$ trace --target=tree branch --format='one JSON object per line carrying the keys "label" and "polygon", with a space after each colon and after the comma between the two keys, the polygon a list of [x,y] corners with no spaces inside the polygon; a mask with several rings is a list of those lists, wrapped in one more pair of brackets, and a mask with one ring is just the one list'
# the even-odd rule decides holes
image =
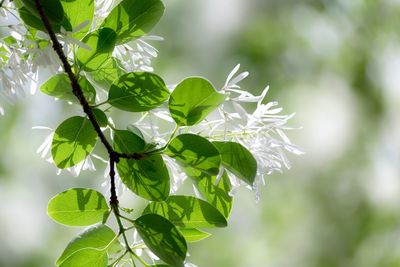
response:
{"label": "tree branch", "polygon": [[71,66],[68,61],[63,51],[62,46],[58,40],[45,13],[42,5],[40,0],[35,0],[36,6],[42,21],[48,33],[53,44],[53,48],[57,54],[61,61],[65,71],[67,74],[71,83],[73,93],[77,98],[84,111],[88,117],[91,122],[101,141],[104,145],[111,157],[115,153],[112,147],[106,138],[101,130],[99,125],[88,103],[83,94],[83,92],[78,82],[77,78],[73,72]]}
{"label": "tree branch", "polygon": [[[146,156],[144,154],[136,153],[131,154],[125,153],[120,153],[115,151],[101,130],[101,129],[89,104],[86,99],[80,86],[76,75],[73,71],[64,52],[61,44],[58,40],[54,31],[46,15],[42,4],[40,0],[35,0],[36,7],[39,13],[41,19],[48,33],[53,44],[53,48],[57,54],[62,63],[64,70],[68,76],[71,84],[73,94],[76,96],[85,113],[93,126],[98,136],[105,147],[109,155],[110,161],[111,196],[110,203],[118,208],[118,201],[115,186],[115,163],[118,163],[120,158],[134,159],[136,160],[144,158]],[[0,3],[4,3],[2,0]]]}

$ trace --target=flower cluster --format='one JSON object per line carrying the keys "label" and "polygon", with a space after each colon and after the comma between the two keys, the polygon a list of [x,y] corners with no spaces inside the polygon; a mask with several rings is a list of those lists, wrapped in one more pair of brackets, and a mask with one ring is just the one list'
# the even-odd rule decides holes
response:
{"label": "flower cluster", "polygon": [[[239,63],[229,74],[223,87],[219,90],[226,95],[226,100],[217,110],[213,112],[201,123],[190,128],[189,132],[195,133],[215,141],[232,141],[240,143],[252,153],[257,161],[257,177],[251,189],[255,191],[257,201],[259,197],[259,189],[261,185],[265,185],[265,177],[275,171],[282,172],[283,168],[290,169],[291,165],[287,157],[286,152],[300,155],[304,153],[299,147],[292,143],[284,131],[296,129],[287,125],[288,121],[296,114],[281,115],[282,109],[275,100],[264,104],[269,87],[265,88],[261,94],[256,96],[240,88],[239,83],[248,76],[248,72],[237,73],[240,67]],[[143,132],[145,136],[151,138],[148,142],[154,142],[161,146],[167,143],[172,130],[173,120],[169,115],[168,106],[162,106],[154,111],[142,114],[134,124]],[[174,159],[165,157],[166,162],[173,177],[172,193],[176,191],[185,180],[187,176]],[[238,187],[245,184],[231,173],[229,176],[233,187],[232,194],[236,191]],[[249,111],[243,107],[243,103],[254,103],[255,108]],[[174,85],[168,86],[173,91]]]}
{"label": "flower cluster", "polygon": [[[4,1],[0,9],[0,28],[7,28],[9,36],[5,38],[0,38],[0,99],[8,103],[12,103],[19,97],[24,95],[27,89],[33,94],[37,89],[37,79],[44,70],[56,73],[61,72],[61,63],[51,44],[48,34],[37,30],[34,36],[19,19],[15,5],[9,1]],[[137,39],[128,43],[117,46],[112,55],[119,60],[124,71],[128,72],[137,71],[152,71],[151,62],[158,54],[157,49],[150,44],[149,41],[162,41],[163,37],[147,35]],[[72,30],[68,31],[61,27],[61,32],[56,34],[64,49],[64,51],[71,63],[75,61],[75,55],[74,51],[79,47],[89,50],[92,49],[80,40],[75,39],[72,35],[88,25],[89,21],[84,21]],[[109,13],[117,1],[112,0],[102,1],[97,0],[95,3],[95,20],[91,25],[92,30],[99,25]],[[4,109],[0,103],[0,115],[4,115]]]}

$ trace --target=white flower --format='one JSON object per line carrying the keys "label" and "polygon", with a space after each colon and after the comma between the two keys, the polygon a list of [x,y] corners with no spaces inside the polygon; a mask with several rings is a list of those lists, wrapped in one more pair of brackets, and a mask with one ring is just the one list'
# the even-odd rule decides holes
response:
{"label": "white flower", "polygon": [[[210,115],[207,120],[203,122],[198,126],[193,128],[195,133],[197,128],[202,135],[214,140],[231,141],[238,142],[247,148],[256,159],[258,166],[256,180],[251,188],[256,191],[256,198],[259,199],[259,187],[265,184],[265,176],[270,174],[275,171],[281,172],[283,168],[290,168],[290,163],[284,151],[300,155],[304,153],[302,150],[292,143],[284,132],[293,128],[287,126],[287,122],[295,115],[279,115],[283,108],[277,107],[278,103],[274,101],[266,104],[262,104],[270,87],[266,87],[260,95],[256,96],[248,92],[241,89],[238,83],[248,76],[248,72],[243,72],[237,75],[240,65],[237,65],[229,75],[221,92],[230,94],[222,106]],[[243,183],[232,174],[230,173],[229,177],[232,185],[231,195],[234,194],[238,187]],[[257,105],[253,112],[249,112],[240,104],[244,102],[249,103],[256,103]]]}
{"label": "white flower", "polygon": [[76,47],[81,47],[87,50],[92,50],[92,48],[87,45],[79,40],[72,37],[72,34],[76,33],[83,29],[84,28],[89,24],[89,20],[85,20],[85,21],[76,26],[75,28],[70,31],[66,31],[63,27],[61,27],[60,34],[57,35],[58,39],[63,46],[65,56],[66,55],[73,56],[73,51],[72,51],[70,46],[73,45],[78,46]]}
{"label": "white flower", "polygon": [[152,72],[151,61],[158,56],[158,50],[148,43],[146,41],[162,41],[164,38],[157,36],[144,36],[129,43],[117,46],[116,47],[112,55],[120,60],[123,66],[126,70],[130,72],[139,71],[143,71]]}
{"label": "white flower", "polygon": [[108,15],[111,11],[114,6],[115,3],[119,1],[113,0],[95,0],[95,5],[94,20],[92,24],[91,30],[97,29],[103,21]]}
{"label": "white flower", "polygon": [[169,157],[165,156],[163,158],[165,162],[170,174],[171,174],[173,181],[170,191],[171,194],[176,193],[179,188],[187,178],[186,174],[175,160]]}

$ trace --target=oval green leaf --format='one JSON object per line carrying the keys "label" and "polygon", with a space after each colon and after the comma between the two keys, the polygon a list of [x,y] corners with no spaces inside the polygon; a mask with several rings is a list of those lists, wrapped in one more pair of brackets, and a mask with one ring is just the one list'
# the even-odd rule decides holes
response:
{"label": "oval green leaf", "polygon": [[169,102],[169,109],[172,117],[178,125],[187,126],[194,125],[201,121],[211,112],[224,102],[225,98],[225,95],[218,93],[209,81],[203,78],[196,77],[192,77],[184,80],[175,88],[171,95]]}
{"label": "oval green leaf", "polygon": [[187,246],[185,239],[176,227],[168,220],[156,214],[147,214],[136,219],[135,224],[137,230],[139,234],[148,248],[163,261],[173,267],[183,267],[185,258],[186,258]]}
{"label": "oval green leaf", "polygon": [[217,176],[211,176],[203,172],[197,171],[198,172],[192,171],[187,173],[190,176],[193,182],[200,193],[205,200],[211,204],[227,218],[229,217],[232,207],[233,202],[233,198],[229,194],[232,188],[229,178],[226,172],[224,172],[217,185]]}
{"label": "oval green leaf", "polygon": [[218,150],[214,146],[214,145],[205,138],[194,134],[182,134],[175,137],[170,143],[167,148],[166,153],[167,155],[176,159],[180,163],[185,166],[194,168],[202,171],[207,173],[211,175],[216,175],[219,173],[219,169],[221,162],[221,158]]}
{"label": "oval green leaf", "polygon": [[96,71],[102,67],[103,65],[107,63],[114,49],[116,41],[116,33],[112,29],[108,28],[102,28],[98,30],[90,33],[83,38],[82,42],[92,49],[89,50],[83,47],[79,47],[77,55],[78,62],[85,71]]}
{"label": "oval green leaf", "polygon": [[83,249],[91,248],[99,250],[107,250],[113,240],[116,236],[112,229],[105,225],[101,224],[90,228],[86,230],[77,237],[70,242],[65,249],[62,254],[56,262],[56,265],[59,266],[68,258],[75,253]]}
{"label": "oval green leaf", "polygon": [[110,88],[108,99],[108,103],[115,107],[125,111],[136,112],[148,111],[157,107],[169,98],[169,92],[163,80],[156,74],[145,72],[131,72],[133,73],[128,73],[120,77]]}
{"label": "oval green leaf", "polygon": [[[62,6],[59,0],[40,0],[41,4],[43,8],[45,14],[49,21],[49,22],[54,23],[60,23],[63,21],[64,17],[64,11]],[[32,12],[32,14],[38,18],[40,18],[40,16],[36,6],[35,0],[22,0],[23,3],[25,8],[31,12]]]}
{"label": "oval green leaf", "polygon": [[150,31],[158,22],[162,16],[165,8],[161,0],[124,0],[114,8],[102,24],[102,27],[107,27],[112,29],[118,34],[117,43],[122,44],[144,35]]}
{"label": "oval green leaf", "polygon": [[190,196],[173,195],[163,202],[152,202],[146,207],[143,213],[146,214],[153,213],[158,214],[166,218],[174,224],[180,227],[189,228],[218,227],[227,227],[227,222],[225,218],[214,206],[203,200]]}
{"label": "oval green leaf", "polygon": [[[170,184],[168,171],[164,162],[160,155],[152,155],[139,160],[127,159],[121,159],[119,163],[117,163],[117,169],[123,183],[134,193],[146,199],[157,201],[166,199],[168,197],[170,189]],[[119,152],[124,153],[132,153],[143,152],[145,148],[145,141],[131,131],[125,131],[119,130],[115,131],[114,140],[114,149]]]}
{"label": "oval green leaf", "polygon": [[94,0],[60,0],[63,7],[65,16],[71,24],[71,29],[76,29],[76,27],[81,25],[82,23],[87,22],[87,25],[77,31],[71,32],[71,36],[79,40],[82,39],[89,29],[92,23],[93,18],[94,14]]}
{"label": "oval green leaf", "polygon": [[109,208],[104,196],[100,193],[92,189],[72,188],[53,197],[48,204],[47,212],[50,217],[58,223],[70,226],[88,226],[102,221],[104,216],[108,213]]}
{"label": "oval green leaf", "polygon": [[89,72],[86,72],[87,77],[89,78],[92,83],[101,88],[105,90],[109,90],[109,89],[115,80],[116,80],[121,76],[125,74],[125,72],[121,66],[121,64],[118,59],[111,57],[109,57],[106,61],[97,68]]}
{"label": "oval green leaf", "polygon": [[100,127],[106,127],[108,124],[108,119],[106,115],[102,110],[95,108],[91,110],[92,111]]}
{"label": "oval green leaf", "polygon": [[54,162],[58,168],[63,169],[68,168],[77,164],[84,160],[94,149],[97,139],[97,134],[91,123],[87,118],[76,116],[77,117],[72,117],[64,121],[56,130],[53,138],[51,150]]}
{"label": "oval green leaf", "polygon": [[[63,73],[62,74],[58,74],[52,77],[40,86],[40,91],[45,94],[61,99],[75,103],[80,103],[74,94],[73,95],[71,84],[67,74]],[[95,103],[96,93],[95,89],[85,77],[81,76],[79,79],[79,84],[84,94],[86,100],[91,104]]]}
{"label": "oval green leaf", "polygon": [[[43,32],[47,32],[47,31],[40,18],[36,16],[29,10],[24,6],[18,9],[19,16],[26,25],[35,29],[43,31]],[[61,25],[58,23],[54,23],[50,22],[51,26],[55,33],[59,33],[60,31]]]}
{"label": "oval green leaf", "polygon": [[213,142],[214,146],[220,151],[223,166],[225,167],[236,176],[247,183],[251,186],[253,185],[257,172],[257,162],[252,154],[242,145],[238,143],[232,142]]}
{"label": "oval green leaf", "polygon": [[191,243],[200,241],[210,236],[211,234],[200,230],[195,228],[180,228],[179,230],[184,237],[187,242]]}
{"label": "oval green leaf", "polygon": [[104,250],[100,250],[93,248],[85,248],[76,252],[66,259],[60,266],[61,267],[107,267],[108,263],[108,259],[107,252]]}

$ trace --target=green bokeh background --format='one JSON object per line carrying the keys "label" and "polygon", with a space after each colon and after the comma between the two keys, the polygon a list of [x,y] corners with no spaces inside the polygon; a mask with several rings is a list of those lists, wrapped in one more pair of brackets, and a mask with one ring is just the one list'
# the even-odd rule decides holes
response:
{"label": "green bokeh background", "polygon": [[[303,0],[246,0],[166,0],[166,14],[153,33],[164,37],[166,41],[155,44],[161,54],[154,64],[155,70],[171,85],[190,75],[206,76],[217,86],[222,86],[228,73],[238,63],[242,63],[242,70],[250,70],[250,77],[242,82],[242,88],[258,94],[268,84],[271,88],[267,96],[268,101],[277,99],[287,114],[297,112],[290,124],[304,129],[288,132],[291,139],[308,153],[304,157],[289,156],[293,166],[282,174],[275,173],[267,178],[267,186],[261,190],[261,200],[256,204],[254,193],[244,188],[237,192],[230,224],[227,229],[212,230],[213,236],[204,241],[190,245],[190,261],[202,267],[395,267],[400,266],[400,122],[398,118],[400,111],[400,0]],[[0,267],[36,267],[51,266],[67,242],[82,229],[59,226],[46,216],[46,204],[52,196],[70,187],[93,187],[105,191],[100,185],[104,180],[101,167],[98,173],[86,172],[78,178],[72,178],[67,172],[57,176],[55,168],[34,153],[48,133],[31,129],[34,125],[44,125],[55,128],[64,117],[78,113],[70,107],[38,93],[20,100],[16,105],[6,107],[6,116],[0,118]],[[135,201],[125,196],[124,203],[136,207]]]}

